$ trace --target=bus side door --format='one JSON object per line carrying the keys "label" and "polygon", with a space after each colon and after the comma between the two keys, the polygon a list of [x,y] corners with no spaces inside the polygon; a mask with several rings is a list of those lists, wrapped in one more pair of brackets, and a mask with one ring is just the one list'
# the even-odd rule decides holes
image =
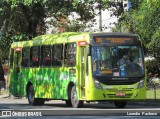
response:
{"label": "bus side door", "polygon": [[80,68],[79,71],[80,75],[79,76],[79,80],[80,82],[79,81],[81,89],[80,90],[80,94],[81,98],[85,98],[86,92],[85,94],[86,88],[85,80],[86,76],[86,47],[84,46],[80,46],[80,55],[78,56],[80,56],[79,60],[80,58],[79,64]]}

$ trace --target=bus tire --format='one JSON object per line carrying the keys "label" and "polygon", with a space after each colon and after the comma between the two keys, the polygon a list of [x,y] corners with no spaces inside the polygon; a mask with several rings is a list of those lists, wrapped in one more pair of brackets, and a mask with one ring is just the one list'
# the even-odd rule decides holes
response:
{"label": "bus tire", "polygon": [[72,87],[75,85],[72,83],[71,82],[68,86],[67,90],[67,94],[68,98],[69,99],[65,100],[66,104],[68,107],[72,107],[71,98],[71,93]]}
{"label": "bus tire", "polygon": [[127,102],[125,101],[114,101],[114,104],[116,108],[124,108],[126,106]]}
{"label": "bus tire", "polygon": [[27,91],[27,95],[28,101],[30,106],[33,106],[34,104],[35,99],[34,98],[34,89],[33,85],[30,85],[27,90],[29,91]]}
{"label": "bus tire", "polygon": [[34,99],[36,100],[38,106],[39,105],[44,105],[45,101],[46,100],[39,98]]}
{"label": "bus tire", "polygon": [[71,90],[71,103],[73,108],[79,108],[83,106],[83,101],[79,100],[78,101],[78,96],[76,90],[76,86],[73,86]]}
{"label": "bus tire", "polygon": [[33,85],[30,85],[28,88],[28,95],[27,93],[28,101],[30,106],[40,105],[44,105],[45,100],[38,98],[34,98],[34,89]]}
{"label": "bus tire", "polygon": [[69,100],[65,100],[67,106],[70,107],[72,106],[71,99],[67,99]]}

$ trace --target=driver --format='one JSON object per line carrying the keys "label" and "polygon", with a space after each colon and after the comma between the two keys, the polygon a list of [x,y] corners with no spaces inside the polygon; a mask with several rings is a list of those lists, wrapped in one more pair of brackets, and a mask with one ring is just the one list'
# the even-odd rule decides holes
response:
{"label": "driver", "polygon": [[131,63],[130,58],[129,60],[129,55],[130,54],[127,53],[123,54],[122,58],[119,60],[120,69],[123,65],[123,67],[127,65],[125,64]]}

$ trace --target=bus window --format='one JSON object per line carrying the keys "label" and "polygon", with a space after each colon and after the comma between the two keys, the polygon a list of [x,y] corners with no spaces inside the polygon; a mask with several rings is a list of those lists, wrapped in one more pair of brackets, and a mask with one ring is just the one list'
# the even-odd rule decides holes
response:
{"label": "bus window", "polygon": [[112,58],[114,57],[113,56],[111,48],[112,50],[112,47],[102,47],[101,50],[102,54],[101,52],[101,66],[102,64],[101,69],[105,68],[110,69],[112,69],[113,68],[113,64],[114,60],[117,60]]}
{"label": "bus window", "polygon": [[22,50],[22,67],[29,67],[30,65],[29,58],[30,60],[30,48],[26,47],[25,46]]}
{"label": "bus window", "polygon": [[34,67],[38,67],[39,65],[39,47],[37,46],[35,46],[31,48],[31,53],[30,51],[31,55],[31,66]]}
{"label": "bus window", "polygon": [[104,47],[98,46],[99,47],[95,46],[97,47],[92,47],[92,58],[93,68],[93,72],[96,76],[96,74],[100,74],[104,75],[104,74],[108,76],[123,76],[121,77],[129,76],[134,77],[132,76],[143,75],[144,73],[144,69],[142,59],[142,51],[140,47],[136,46],[113,46],[115,47],[102,46]]}
{"label": "bus window", "polygon": [[51,47],[49,46],[42,46],[41,53],[42,54],[41,57],[41,65],[44,66],[50,66],[51,64]]}
{"label": "bus window", "polygon": [[75,66],[76,64],[76,43],[69,43],[65,45],[65,66]]}
{"label": "bus window", "polygon": [[13,64],[14,56],[14,49],[11,49],[10,60],[10,68],[13,68]]}
{"label": "bus window", "polygon": [[62,60],[63,48],[63,44],[59,44],[57,45],[53,45],[53,55],[52,62],[53,66],[62,66]]}
{"label": "bus window", "polygon": [[[119,51],[123,51],[120,53],[119,54],[119,58],[123,59],[123,60],[121,63],[119,59],[119,67],[121,74],[121,76],[132,76],[141,75],[145,72],[143,72],[144,70],[142,59],[142,52],[140,47],[136,46],[118,46]],[[124,57],[125,56],[127,57]]]}

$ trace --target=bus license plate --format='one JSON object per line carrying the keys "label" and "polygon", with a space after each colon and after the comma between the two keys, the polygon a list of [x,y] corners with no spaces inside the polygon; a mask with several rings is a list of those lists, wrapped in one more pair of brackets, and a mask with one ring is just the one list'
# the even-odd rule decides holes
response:
{"label": "bus license plate", "polygon": [[116,96],[125,96],[125,93],[123,92],[118,92],[117,91]]}

